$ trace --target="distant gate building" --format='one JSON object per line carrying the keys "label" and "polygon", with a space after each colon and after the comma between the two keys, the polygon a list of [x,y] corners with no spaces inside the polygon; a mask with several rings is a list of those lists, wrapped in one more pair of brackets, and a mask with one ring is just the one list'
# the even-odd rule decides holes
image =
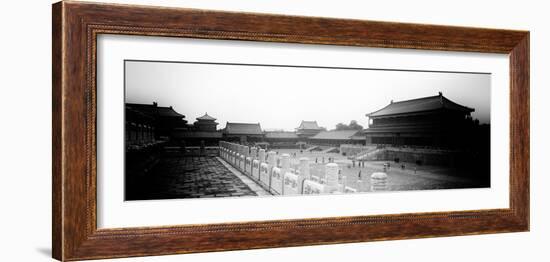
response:
{"label": "distant gate building", "polygon": [[296,131],[297,136],[301,138],[306,138],[306,139],[316,135],[322,131],[325,131],[326,129],[319,127],[316,121],[302,121]]}
{"label": "distant gate building", "polygon": [[279,131],[266,131],[265,134],[265,142],[267,142],[271,147],[282,148],[292,148],[297,147],[299,146],[298,141],[299,143],[300,139],[295,132]]}
{"label": "distant gate building", "polygon": [[209,146],[213,146],[217,145],[222,138],[222,132],[217,129],[217,123],[215,118],[205,113],[202,117],[197,117],[195,122],[191,125],[184,128],[176,129],[173,133],[173,137],[184,143],[185,145],[192,146],[204,145]]}
{"label": "distant gate building", "polygon": [[364,138],[357,135],[361,131],[357,130],[333,130],[329,131],[324,131],[320,132],[316,135],[310,138],[309,139],[309,143],[313,145],[318,145],[338,147],[343,144],[362,144]]}
{"label": "distant gate building", "polygon": [[250,143],[255,142],[262,142],[265,136],[261,129],[260,123],[235,123],[227,122],[224,130],[223,131],[223,137],[225,141],[231,141],[238,142],[242,144]]}
{"label": "distant gate building", "polygon": [[460,147],[460,145],[467,137],[468,131],[471,126],[472,121],[471,114],[474,109],[456,103],[443,96],[440,91],[439,95],[397,102],[393,102],[381,109],[366,115],[369,119],[369,127],[363,131],[367,144],[380,144],[396,146],[423,146],[443,148],[449,148]]}
{"label": "distant gate building", "polygon": [[194,122],[195,130],[198,131],[212,132],[217,130],[217,127],[218,123],[216,122],[216,118],[209,116],[207,112],[202,116],[195,119],[198,120]]}

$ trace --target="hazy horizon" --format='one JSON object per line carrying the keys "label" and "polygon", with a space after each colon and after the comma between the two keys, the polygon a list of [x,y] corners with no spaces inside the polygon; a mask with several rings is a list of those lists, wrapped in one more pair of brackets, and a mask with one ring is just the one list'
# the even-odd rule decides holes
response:
{"label": "hazy horizon", "polygon": [[125,103],[151,104],[156,101],[159,106],[171,106],[190,123],[207,112],[211,116],[217,119],[219,129],[225,127],[226,122],[251,123],[260,123],[263,130],[275,129],[293,132],[302,120],[315,121],[321,126],[331,130],[339,123],[349,124],[350,120],[355,120],[366,129],[368,127],[366,114],[381,109],[392,101],[399,101],[437,95],[440,91],[447,98],[459,104],[476,109],[472,114],[473,119],[479,119],[481,123],[490,123],[490,74],[435,72],[399,71],[270,66],[184,63],[139,61],[125,61]]}

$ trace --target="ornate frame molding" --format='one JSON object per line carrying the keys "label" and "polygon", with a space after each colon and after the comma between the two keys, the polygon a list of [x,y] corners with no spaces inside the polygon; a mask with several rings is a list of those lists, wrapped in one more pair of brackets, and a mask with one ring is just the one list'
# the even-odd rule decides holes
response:
{"label": "ornate frame molding", "polygon": [[[336,19],[211,11],[188,9],[104,4],[64,1],[53,5],[52,85],[53,171],[52,195],[53,209],[53,257],[60,260],[76,260],[245,249],[431,237],[529,231],[529,32],[504,30]],[[272,221],[135,228],[97,229],[96,221],[96,44],[98,34],[116,34],[278,42],[434,50],[503,53],[510,55],[510,147],[510,208],[472,211],[442,212]]]}

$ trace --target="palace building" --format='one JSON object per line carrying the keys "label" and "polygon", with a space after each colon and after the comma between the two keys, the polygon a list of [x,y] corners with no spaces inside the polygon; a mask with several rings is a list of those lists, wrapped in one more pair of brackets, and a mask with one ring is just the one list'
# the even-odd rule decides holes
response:
{"label": "palace building", "polygon": [[212,146],[217,145],[222,138],[222,132],[217,129],[217,123],[215,118],[205,113],[202,117],[197,117],[193,125],[188,125],[187,127],[175,129],[172,135],[175,139],[185,143],[185,145],[192,146],[203,145]]}
{"label": "palace building", "polygon": [[474,109],[454,102],[447,98],[440,92],[439,95],[396,102],[392,101],[388,105],[381,109],[366,115],[369,119],[369,127],[363,131],[367,144],[379,144],[397,146],[419,146],[441,148],[452,148],[459,147],[464,140],[467,139],[468,129],[473,121],[471,115]]}
{"label": "palace building", "polygon": [[[125,104],[126,124],[126,129],[130,132],[136,129],[135,126],[138,126],[138,131],[140,125],[150,128],[152,133],[154,129],[154,140],[167,140],[170,138],[172,131],[176,128],[186,127],[187,123],[185,116],[175,111],[172,107],[160,107],[155,101],[151,104],[145,104],[127,103]],[[133,139],[132,133],[130,133],[126,140]]]}
{"label": "palace building", "polygon": [[332,130],[330,131],[322,131],[314,136],[309,138],[309,143],[314,145],[335,146],[339,146],[343,144],[362,144],[365,139],[357,134],[360,133],[360,130]]}
{"label": "palace building", "polygon": [[235,141],[243,144],[255,142],[262,142],[265,136],[263,132],[259,123],[235,123],[227,122],[226,126],[223,130],[223,136],[225,141]]}
{"label": "palace building", "polygon": [[290,148],[297,147],[300,140],[300,139],[296,133],[297,132],[279,131],[266,131],[265,134],[265,142],[266,142],[272,147],[285,148]]}
{"label": "palace building", "polygon": [[179,128],[186,128],[187,122],[185,116],[177,112],[171,107],[161,107],[155,102],[151,104],[147,104],[125,103],[125,135],[126,153],[125,157],[126,179],[126,183],[131,183],[130,181],[137,176],[143,176],[157,164],[162,154],[162,148],[168,143],[173,141],[172,132]]}
{"label": "palace building", "polygon": [[216,118],[209,116],[207,112],[202,116],[195,119],[198,120],[194,122],[195,130],[198,131],[204,131],[209,132],[216,131],[218,123],[214,121],[216,120]]}
{"label": "palace building", "polygon": [[126,106],[125,111],[125,136],[126,146],[137,146],[150,144],[155,142],[156,131],[155,128],[155,119],[152,117],[139,111]]}
{"label": "palace building", "polygon": [[317,134],[322,131],[324,131],[327,129],[319,127],[316,121],[301,121],[300,126],[296,129],[296,133],[298,137],[303,138],[309,138],[316,135]]}

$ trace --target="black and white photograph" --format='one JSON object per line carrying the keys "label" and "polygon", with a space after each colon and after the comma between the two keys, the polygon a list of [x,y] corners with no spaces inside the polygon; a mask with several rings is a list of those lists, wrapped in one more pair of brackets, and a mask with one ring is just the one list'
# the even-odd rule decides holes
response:
{"label": "black and white photograph", "polygon": [[325,1],[69,0],[39,1],[6,1],[2,9],[2,33],[2,128],[2,225],[0,261],[90,261],[279,262],[283,261],[342,262],[361,260],[388,262],[544,261],[550,237],[550,177],[546,166],[550,139],[550,75],[548,10],[544,1],[495,2],[470,0],[456,2],[428,1]]}
{"label": "black and white photograph", "polygon": [[483,72],[428,71],[385,68],[353,68],[298,65],[221,63],[194,61],[166,61],[124,60],[125,135],[125,201],[137,200],[337,194],[381,193],[395,191],[491,188],[491,175],[491,74]]}

